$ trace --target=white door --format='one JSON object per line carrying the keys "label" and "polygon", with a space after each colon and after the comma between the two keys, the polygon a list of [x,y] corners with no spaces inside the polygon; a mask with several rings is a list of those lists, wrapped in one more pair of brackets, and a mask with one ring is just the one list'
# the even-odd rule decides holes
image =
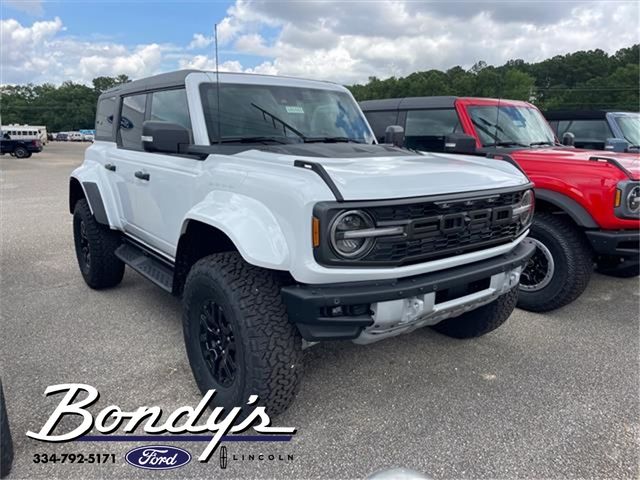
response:
{"label": "white door", "polygon": [[114,178],[120,199],[125,231],[167,254],[174,256],[179,238],[182,221],[186,213],[199,199],[196,198],[196,180],[202,170],[203,161],[182,156],[143,152],[141,137],[143,120],[148,119],[171,121],[190,128],[186,96],[183,89],[154,92],[147,100],[146,95],[135,95],[124,98],[122,104],[119,145],[112,157],[117,169]]}

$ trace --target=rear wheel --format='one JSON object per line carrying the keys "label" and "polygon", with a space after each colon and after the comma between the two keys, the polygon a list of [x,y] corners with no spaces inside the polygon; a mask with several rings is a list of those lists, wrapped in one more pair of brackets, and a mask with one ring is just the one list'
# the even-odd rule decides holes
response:
{"label": "rear wheel", "polygon": [[257,405],[265,406],[268,413],[276,414],[285,410],[295,397],[302,374],[302,359],[301,338],[297,330],[289,321],[280,294],[280,283],[273,272],[248,265],[236,251],[207,256],[198,261],[188,274],[183,295],[183,321],[186,350],[196,383],[203,393],[211,389],[217,390],[211,404],[227,409],[245,405],[250,395],[259,395]]}
{"label": "rear wheel", "polygon": [[17,146],[14,151],[14,155],[18,158],[27,158],[30,156],[30,152],[25,148],[21,146]]}
{"label": "rear wheel", "polygon": [[115,256],[115,250],[121,245],[121,238],[116,232],[111,230],[108,226],[98,223],[92,213],[86,200],[82,199],[77,202],[74,210],[73,229],[76,254],[79,266],[83,277],[88,286],[95,289],[112,287],[120,283],[123,277],[125,266],[123,262]]}
{"label": "rear wheel", "polygon": [[451,337],[461,339],[478,337],[488,333],[494,330],[503,324],[509,317],[515,308],[518,296],[518,291],[515,287],[513,290],[497,298],[495,301],[459,316],[447,319],[431,327],[438,332]]}
{"label": "rear wheel", "polygon": [[518,307],[535,312],[543,312],[559,308],[570,303],[579,297],[587,287],[593,268],[592,251],[583,233],[567,217],[544,212],[536,213],[529,237],[537,248],[525,267],[520,279]]}

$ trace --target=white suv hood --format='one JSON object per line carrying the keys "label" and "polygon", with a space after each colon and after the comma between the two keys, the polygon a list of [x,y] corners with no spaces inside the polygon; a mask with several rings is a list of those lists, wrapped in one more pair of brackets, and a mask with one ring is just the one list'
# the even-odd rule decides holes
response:
{"label": "white suv hood", "polygon": [[345,158],[324,158],[287,155],[255,150],[240,152],[234,156],[280,163],[285,162],[293,166],[295,159],[318,163],[324,167],[343,196],[345,200],[369,200],[413,197],[510,187],[527,184],[529,180],[516,168],[506,161],[460,155],[440,154],[430,154],[410,156],[388,156]]}

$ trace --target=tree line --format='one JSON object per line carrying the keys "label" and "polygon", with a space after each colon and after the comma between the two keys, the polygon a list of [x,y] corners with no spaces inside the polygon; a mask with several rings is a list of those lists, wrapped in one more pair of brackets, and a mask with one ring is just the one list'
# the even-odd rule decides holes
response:
{"label": "tree line", "polygon": [[[383,80],[371,76],[367,83],[348,86],[357,100],[415,96],[444,95],[494,97],[531,101],[542,109],[600,109],[639,110],[640,44],[621,49],[611,55],[601,50],[580,51],[565,55],[561,55],[536,63],[528,63],[521,59],[511,60],[500,66],[492,66],[481,60],[467,70],[459,66],[444,71],[432,70],[413,73],[405,77],[393,77]],[[126,75],[95,78],[90,86],[67,81],[58,86],[50,84],[36,85],[7,85],[0,87],[0,112],[3,125],[15,123],[47,126],[49,131],[70,131],[93,128],[97,98],[104,91],[116,85],[130,81]]]}
{"label": "tree line", "polygon": [[58,86],[50,84],[34,85],[5,85],[0,88],[0,113],[3,125],[14,124],[45,125],[49,132],[70,131],[94,128],[97,99],[102,92],[119,84],[131,81],[127,75],[120,75],[116,77],[107,77],[103,76],[93,79],[92,86],[85,85],[67,81]]}
{"label": "tree line", "polygon": [[491,66],[482,61],[477,62],[469,71],[457,66],[446,71],[432,70],[413,73],[405,77],[393,77],[383,80],[371,76],[365,85],[357,84],[349,87],[357,100],[421,96],[446,95],[502,98],[530,101],[543,110],[560,109],[604,109],[639,110],[640,46],[636,45],[621,49],[611,55],[601,50],[580,51],[558,56],[536,63],[528,63],[521,59],[511,60],[500,66]]}

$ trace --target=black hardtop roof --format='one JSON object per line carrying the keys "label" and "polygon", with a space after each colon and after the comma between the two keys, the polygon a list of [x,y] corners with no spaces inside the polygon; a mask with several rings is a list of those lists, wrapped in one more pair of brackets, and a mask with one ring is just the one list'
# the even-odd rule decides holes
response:
{"label": "black hardtop roof", "polygon": [[392,110],[396,110],[401,108],[405,109],[444,108],[453,108],[455,100],[460,97],[454,96],[429,96],[425,97],[410,97],[375,100],[367,100],[360,102],[360,106],[363,111]]}
{"label": "black hardtop roof", "polygon": [[107,97],[160,88],[165,88],[181,86],[185,84],[185,77],[191,73],[198,72],[201,70],[188,69],[164,73],[118,85],[102,93],[100,97]]}
{"label": "black hardtop roof", "polygon": [[545,111],[544,115],[547,120],[593,120],[604,119],[607,113],[638,113],[632,111],[610,110],[557,110],[553,111]]}
{"label": "black hardtop roof", "polygon": [[[167,88],[184,86],[186,77],[192,73],[215,73],[214,71],[194,69],[185,69],[176,71],[164,73],[144,78],[115,86],[103,92],[99,98],[118,96],[141,92]],[[293,78],[297,80],[306,80],[320,83],[331,84],[336,84],[332,82],[279,75],[271,75],[236,72],[224,72],[220,71],[221,76],[229,74],[262,77],[270,77]]]}

